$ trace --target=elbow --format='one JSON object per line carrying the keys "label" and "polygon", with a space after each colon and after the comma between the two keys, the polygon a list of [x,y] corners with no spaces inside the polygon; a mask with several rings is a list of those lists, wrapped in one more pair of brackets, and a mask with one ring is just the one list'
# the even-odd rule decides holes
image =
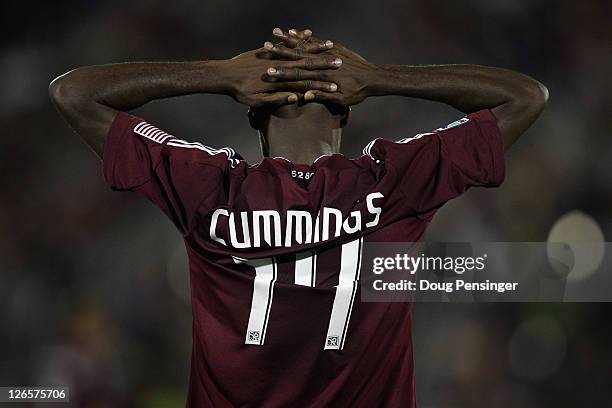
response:
{"label": "elbow", "polygon": [[549,92],[546,86],[540,82],[529,77],[525,82],[521,84],[518,88],[514,98],[517,106],[520,106],[522,111],[529,112],[537,117],[545,110],[549,97]]}
{"label": "elbow", "polygon": [[48,91],[51,100],[57,107],[67,107],[74,106],[81,103],[87,99],[87,94],[74,77],[74,71],[71,71],[56,78],[49,84]]}
{"label": "elbow", "polygon": [[534,105],[540,112],[544,110],[548,102],[549,96],[549,92],[547,87],[538,81],[534,80],[533,89],[531,92],[531,97]]}
{"label": "elbow", "polygon": [[65,96],[65,86],[61,76],[54,79],[49,85],[48,90],[49,96],[51,100],[54,104],[58,104]]}

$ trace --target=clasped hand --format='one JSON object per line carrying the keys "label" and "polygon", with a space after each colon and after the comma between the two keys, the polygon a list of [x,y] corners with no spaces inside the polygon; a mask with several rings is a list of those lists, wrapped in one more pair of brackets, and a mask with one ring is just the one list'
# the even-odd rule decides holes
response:
{"label": "clasped hand", "polygon": [[296,103],[319,102],[346,106],[358,104],[368,96],[368,84],[373,75],[375,66],[356,53],[337,43],[327,40],[321,40],[313,37],[311,30],[298,31],[293,29],[286,32],[277,27],[273,32],[274,37],[279,41],[275,44],[271,42],[265,42],[262,48],[243,53],[227,61],[227,87],[226,92],[239,102],[251,106],[273,105],[277,106]]}

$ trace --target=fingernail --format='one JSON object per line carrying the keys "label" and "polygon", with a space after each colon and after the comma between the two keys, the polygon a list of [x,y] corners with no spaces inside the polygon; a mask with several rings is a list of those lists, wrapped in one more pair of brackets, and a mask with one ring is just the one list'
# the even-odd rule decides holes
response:
{"label": "fingernail", "polygon": [[271,42],[265,42],[264,44],[264,48],[269,49],[267,50],[271,50],[274,46]]}
{"label": "fingernail", "polygon": [[288,96],[288,101],[291,102],[297,102],[298,99],[297,95],[293,94],[292,94]]}
{"label": "fingernail", "polygon": [[283,33],[282,29],[278,28],[274,28],[273,31],[273,35],[280,36],[284,35],[283,34]]}
{"label": "fingernail", "polygon": [[334,83],[330,84],[329,87],[330,91],[335,92],[337,89],[338,88],[336,84]]}
{"label": "fingernail", "polygon": [[310,36],[312,35],[312,31],[309,29],[305,29],[304,32],[305,35]]}
{"label": "fingernail", "polygon": [[269,69],[268,67],[267,73],[271,75],[273,75],[277,73],[277,72],[276,68],[272,67],[270,67]]}
{"label": "fingernail", "polygon": [[341,66],[342,64],[342,60],[339,58],[335,58],[332,62],[333,65],[336,66]]}
{"label": "fingernail", "polygon": [[315,97],[314,93],[313,93],[309,91],[304,94],[304,99],[309,100],[311,100],[315,98]]}
{"label": "fingernail", "polygon": [[290,28],[289,33],[293,35],[297,35],[297,31],[295,29],[291,29]]}
{"label": "fingernail", "polygon": [[333,46],[333,42],[330,40],[326,40],[324,44],[327,48],[332,48]]}

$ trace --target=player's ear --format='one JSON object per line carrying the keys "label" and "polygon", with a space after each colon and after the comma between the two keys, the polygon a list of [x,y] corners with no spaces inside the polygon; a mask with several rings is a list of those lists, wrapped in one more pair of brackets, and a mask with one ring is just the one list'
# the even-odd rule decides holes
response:
{"label": "player's ear", "polygon": [[341,128],[345,127],[348,122],[349,118],[350,120],[351,111],[350,107],[346,107],[346,109],[342,114],[340,122],[340,126]]}
{"label": "player's ear", "polygon": [[248,116],[250,125],[254,130],[258,130],[258,132],[261,128],[260,125],[262,125],[258,122],[258,118],[254,108],[250,107],[248,111]]}
{"label": "player's ear", "polygon": [[267,126],[270,115],[270,111],[264,108],[257,108],[251,107],[248,112],[249,122],[251,127],[256,130],[260,131],[265,131]]}

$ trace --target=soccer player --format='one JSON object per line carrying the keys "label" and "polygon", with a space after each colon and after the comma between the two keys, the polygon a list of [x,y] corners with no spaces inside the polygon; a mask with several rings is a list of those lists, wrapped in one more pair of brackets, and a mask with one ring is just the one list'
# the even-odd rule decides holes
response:
{"label": "soccer player", "polygon": [[[221,61],[128,63],[79,68],[55,79],[50,86],[51,98],[65,119],[103,160],[104,178],[113,190],[132,191],[149,199],[173,221],[185,240],[189,259],[193,317],[192,361],[187,406],[200,407],[415,407],[410,303],[360,303],[360,255],[365,242],[419,241],[439,207],[472,186],[497,187],[504,178],[504,151],[538,118],[547,101],[547,89],[530,77],[505,69],[469,65],[407,66],[373,64],[339,44],[313,38],[309,30],[273,30],[278,43],[265,43],[263,48]],[[203,143],[183,140],[128,112],[152,100],[195,93],[226,94],[251,107],[248,118],[260,134],[264,158],[260,163],[246,163],[232,147],[213,148]],[[411,137],[399,134],[396,140],[374,139],[366,146],[361,157],[350,159],[339,153],[342,126],[348,119],[348,108],[371,96],[400,95],[443,102],[467,114],[447,126]]]}

